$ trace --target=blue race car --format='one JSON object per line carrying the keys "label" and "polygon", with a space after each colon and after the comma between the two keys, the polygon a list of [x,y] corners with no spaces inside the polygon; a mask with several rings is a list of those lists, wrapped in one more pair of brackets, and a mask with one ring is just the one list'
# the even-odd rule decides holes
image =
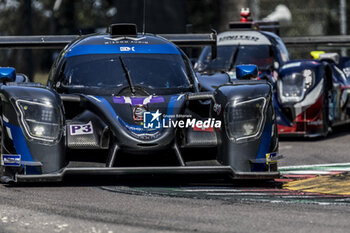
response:
{"label": "blue race car", "polygon": [[[136,26],[129,24],[118,24],[110,26],[108,34],[98,34],[79,37],[72,41],[63,49],[51,69],[46,87],[35,84],[4,81],[0,89],[2,133],[1,182],[60,181],[67,174],[103,174],[111,175],[134,174],[155,174],[159,173],[172,174],[229,174],[232,178],[269,179],[280,177],[277,168],[278,151],[277,128],[272,99],[272,86],[267,82],[245,81],[227,82],[211,91],[201,92],[201,86],[206,85],[199,81],[188,59],[181,49],[164,37],[169,38],[179,45],[195,43],[216,45],[215,33],[208,35],[205,40],[197,35],[167,35],[161,36],[137,33]],[[48,47],[61,46],[66,43],[67,38],[57,37],[42,38],[38,37],[7,37],[0,40],[3,47]]]}

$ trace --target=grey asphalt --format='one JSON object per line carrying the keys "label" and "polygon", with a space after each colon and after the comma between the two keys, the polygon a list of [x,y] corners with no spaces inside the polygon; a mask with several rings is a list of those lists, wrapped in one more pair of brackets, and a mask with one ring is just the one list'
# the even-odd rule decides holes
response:
{"label": "grey asphalt", "polygon": [[[126,185],[117,180],[102,184],[95,180],[91,181],[89,177],[82,180],[76,179],[61,184],[48,184],[43,187],[39,185],[12,187],[0,186],[0,232],[294,232],[349,232],[350,226],[350,210],[349,206],[327,204],[321,205],[298,202],[290,204],[282,203],[267,203],[244,201],[240,199],[215,199],[171,197],[151,195],[136,195],[111,192],[100,187],[105,186]],[[280,150],[285,156],[280,165],[290,165],[343,162],[350,162],[350,133],[343,129],[325,139],[311,140],[283,140],[280,144]],[[147,185],[152,184],[152,180],[148,180]],[[140,181],[146,177],[139,177]]]}
{"label": "grey asphalt", "polygon": [[280,152],[286,157],[280,161],[279,166],[303,165],[314,164],[335,163],[339,163],[350,162],[350,128],[349,124],[344,126],[340,126],[334,129],[334,131],[324,138],[313,138],[309,139],[297,138],[281,138],[279,146]]}
{"label": "grey asphalt", "polygon": [[251,203],[231,201],[160,197],[156,196],[146,196],[122,194],[105,191],[97,187],[53,187],[7,188],[1,187],[0,192],[1,199],[0,203],[1,225],[0,229],[5,232],[304,232],[308,231],[315,232],[348,232],[350,211],[349,206],[329,206],[294,204]]}

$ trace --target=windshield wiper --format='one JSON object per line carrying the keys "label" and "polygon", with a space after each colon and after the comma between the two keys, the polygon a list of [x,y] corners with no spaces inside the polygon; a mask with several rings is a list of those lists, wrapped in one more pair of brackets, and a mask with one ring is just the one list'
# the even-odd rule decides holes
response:
{"label": "windshield wiper", "polygon": [[239,50],[240,45],[239,43],[235,50],[232,56],[231,57],[228,69],[227,71],[230,71],[233,67],[236,61]]}
{"label": "windshield wiper", "polygon": [[126,76],[132,95],[135,95],[136,93],[135,88],[133,84],[131,76],[129,71],[121,56],[119,56],[120,61],[123,69],[125,72]]}

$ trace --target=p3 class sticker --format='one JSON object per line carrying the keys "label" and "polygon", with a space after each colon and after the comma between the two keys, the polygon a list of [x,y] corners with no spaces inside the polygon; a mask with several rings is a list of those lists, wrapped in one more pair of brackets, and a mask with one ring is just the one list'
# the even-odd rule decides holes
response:
{"label": "p3 class sticker", "polygon": [[86,124],[73,124],[69,126],[69,131],[70,135],[74,136],[75,135],[80,135],[93,134],[93,128],[92,123],[91,121]]}

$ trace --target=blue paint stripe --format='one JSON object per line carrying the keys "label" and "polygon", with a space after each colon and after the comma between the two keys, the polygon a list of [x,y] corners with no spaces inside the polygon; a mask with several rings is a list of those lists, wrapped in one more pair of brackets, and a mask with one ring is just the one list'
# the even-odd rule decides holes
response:
{"label": "blue paint stripe", "polygon": [[33,162],[34,161],[32,156],[27,145],[24,135],[21,128],[17,126],[4,122],[4,126],[10,128],[13,140],[14,146],[16,150],[16,153],[21,155],[21,159],[22,161],[26,161]]}
{"label": "blue paint stripe", "polygon": [[[270,151],[271,143],[271,138],[273,121],[268,124],[265,125],[261,138],[260,144],[258,152],[256,156],[256,159],[266,159],[266,154],[272,152]],[[265,164],[254,164],[252,167],[252,171],[265,171]]]}
{"label": "blue paint stripe", "polygon": [[167,116],[173,115],[175,105],[179,96],[180,95],[173,95],[175,96],[171,96],[168,106],[167,112]]}
{"label": "blue paint stripe", "polygon": [[271,152],[270,150],[271,142],[271,138],[273,121],[269,122],[271,123],[265,125],[264,130],[262,134],[262,138],[260,144],[259,150],[257,154],[256,159],[264,159],[266,158],[266,154]]}
{"label": "blue paint stripe", "polygon": [[78,45],[74,47],[69,51],[65,55],[65,57],[69,57],[81,55],[98,54],[176,54],[180,55],[179,51],[176,47],[171,44],[162,44],[140,45],[130,45],[126,44],[124,45]]}
{"label": "blue paint stripe", "polygon": [[97,96],[93,96],[96,98],[105,106],[115,119],[119,118],[117,114],[115,112],[113,108],[109,102],[105,99],[103,97]]}

